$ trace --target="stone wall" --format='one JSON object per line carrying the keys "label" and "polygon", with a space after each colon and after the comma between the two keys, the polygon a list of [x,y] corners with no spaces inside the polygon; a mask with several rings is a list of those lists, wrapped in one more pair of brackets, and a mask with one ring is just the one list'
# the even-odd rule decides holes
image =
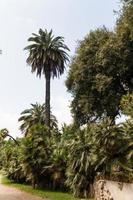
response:
{"label": "stone wall", "polygon": [[95,184],[95,200],[133,200],[133,184],[117,182],[114,181],[100,180]]}
{"label": "stone wall", "polygon": [[100,180],[96,182],[95,187],[95,200],[114,200],[113,197],[112,197],[110,192],[106,185],[107,181],[103,180]]}

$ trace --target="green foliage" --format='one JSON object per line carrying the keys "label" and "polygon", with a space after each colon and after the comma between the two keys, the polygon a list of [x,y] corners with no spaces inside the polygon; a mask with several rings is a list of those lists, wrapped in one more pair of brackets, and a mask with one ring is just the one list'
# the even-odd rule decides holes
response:
{"label": "green foliage", "polygon": [[64,44],[64,38],[60,36],[56,37],[53,34],[52,29],[49,33],[45,28],[44,32],[42,29],[40,29],[38,34],[32,34],[32,38],[31,36],[28,40],[31,44],[25,48],[29,53],[29,55],[27,59],[27,63],[32,67],[32,72],[36,72],[38,77],[39,76],[41,77],[42,74],[45,74],[46,77],[46,71],[50,71],[50,73],[53,78],[59,76],[64,72],[65,66],[66,61],[68,61],[68,54],[64,51],[69,51],[68,47]]}
{"label": "green foliage", "polygon": [[99,172],[102,176],[102,178],[108,178],[120,181],[133,181],[132,177],[133,177],[133,126],[132,120],[119,125],[112,125],[110,119],[98,124],[94,123],[89,124],[88,127],[83,128],[80,130],[71,125],[68,126],[64,125],[61,133],[54,132],[49,139],[48,129],[44,126],[39,124],[32,126],[27,137],[19,140],[19,145],[15,146],[13,141],[9,140],[4,142],[0,153],[0,162],[6,172],[7,176],[16,182],[26,182],[31,184],[35,188],[44,188],[58,190],[63,190],[67,189],[73,192],[74,195],[78,197],[88,197],[93,196],[93,182]]}
{"label": "green foliage", "polygon": [[[9,178],[20,183],[28,183],[35,188],[42,188],[56,190],[66,190],[70,191],[77,197],[86,198],[94,195],[93,186],[94,180],[101,177],[121,181],[133,181],[133,84],[133,72],[132,68],[133,64],[133,10],[132,1],[125,1],[117,22],[115,30],[111,32],[104,27],[90,32],[79,44],[76,54],[71,63],[70,69],[66,83],[68,90],[73,94],[73,100],[71,106],[75,122],[68,126],[64,124],[61,131],[59,131],[56,118],[50,112],[50,78],[60,76],[64,71],[65,64],[68,60],[68,56],[66,52],[68,48],[64,43],[63,37],[54,37],[52,31],[48,32],[40,29],[38,35],[33,33],[33,37],[29,38],[30,45],[26,49],[29,53],[27,62],[38,76],[44,74],[49,85],[46,89],[48,96],[46,95],[47,105],[31,104],[31,108],[27,109],[21,113],[19,120],[21,123],[20,129],[26,136],[20,139],[15,139],[11,137],[6,129],[0,130],[0,168],[4,170]],[[52,199],[74,199],[70,195],[55,193],[43,192],[40,190],[33,191],[29,186],[16,185],[16,186],[44,197],[49,197]],[[115,124],[116,117],[123,114],[129,117],[127,121],[119,124]],[[10,140],[5,140],[8,135]]]}
{"label": "green foliage", "polygon": [[[22,154],[22,150],[21,146],[16,145],[13,141],[9,140],[10,141],[4,141],[2,146],[1,149],[0,157],[3,170],[6,171],[9,178],[16,180],[16,182],[24,182],[25,180],[25,175],[24,175],[22,159],[23,158]],[[17,141],[20,142],[20,141],[21,140]]]}
{"label": "green foliage", "polygon": [[66,83],[68,90],[72,93],[73,97],[72,106],[71,104],[72,109],[76,122],[77,122],[82,125],[82,124],[86,124],[89,120],[93,120],[99,116],[103,116],[103,110],[107,106],[107,102],[104,95],[105,88],[107,92],[109,86],[112,79],[111,76],[106,75],[104,72],[105,71],[101,65],[99,64],[97,56],[98,56],[98,51],[100,55],[102,46],[107,42],[112,35],[113,34],[106,29],[104,27],[103,29],[99,29],[93,32],[91,31],[89,35],[86,36],[84,40],[80,42],[76,55],[73,60],[71,64],[69,74]]}
{"label": "green foliage", "polygon": [[70,69],[66,83],[69,92],[71,92],[73,96],[73,100],[71,106],[74,117],[76,122],[80,125],[86,124],[90,121],[96,121],[108,117],[114,121],[116,117],[121,113],[120,105],[122,97],[127,94],[132,92],[133,88],[133,72],[132,68],[133,64],[133,22],[133,6],[124,6],[117,23],[115,30],[112,32],[108,31],[105,27],[91,32],[79,43],[76,54],[71,62]]}
{"label": "green foliage", "polygon": [[26,179],[32,183],[33,187],[39,186],[40,182],[40,177],[43,176],[43,172],[42,172],[44,167],[49,164],[49,158],[51,153],[51,149],[50,149],[48,133],[47,129],[43,125],[39,124],[32,126],[29,131],[29,136],[25,138],[23,144],[22,143],[23,153],[23,158],[24,170],[26,178]]}
{"label": "green foliage", "polygon": [[132,118],[133,120],[133,95],[131,94],[130,94],[123,96],[123,97],[121,101],[121,109],[123,114]]}
{"label": "green foliage", "polygon": [[0,131],[0,143],[1,145],[5,138],[6,139],[8,137],[11,139],[18,145],[18,142],[14,139],[16,138],[14,138],[10,135],[8,130],[6,128],[2,129]]}
{"label": "green foliage", "polygon": [[112,168],[113,167],[115,167],[120,166],[120,167],[122,171],[125,169],[130,171],[130,170],[133,166],[130,162],[131,160],[132,159],[128,159],[128,154],[133,146],[132,145],[132,137],[126,129],[125,131],[125,125],[126,123],[119,125],[111,125],[111,123],[108,119],[108,121],[105,121],[97,126],[95,130],[93,138],[94,138],[94,144],[96,147],[96,152],[95,152],[97,156],[96,163],[96,170],[103,173],[106,178],[107,175],[107,178],[111,178]]}
{"label": "green foliage", "polygon": [[[25,136],[30,133],[29,132],[29,131],[32,126],[39,123],[42,125],[46,124],[46,108],[44,104],[41,105],[37,103],[35,104],[31,104],[31,108],[29,109],[24,110],[21,114],[21,117],[17,120],[22,123],[21,124],[20,129]],[[57,120],[55,116],[51,114],[50,117],[50,126],[51,130],[57,130],[58,128],[57,124]]]}
{"label": "green foliage", "polygon": [[45,28],[45,30],[39,29],[38,35],[33,33],[32,36],[27,41],[31,43],[24,49],[27,50],[29,54],[27,60],[27,64],[31,66],[31,72],[33,73],[35,72],[37,76],[42,77],[40,76],[45,75],[46,83],[46,94],[45,98],[46,112],[46,119],[45,119],[47,127],[49,128],[49,136],[50,134],[51,127],[50,120],[50,83],[51,77],[58,77],[64,73],[66,62],[69,61],[67,51],[69,51],[68,47],[64,44],[64,38],[60,36],[56,37],[53,34],[52,29],[49,33]]}
{"label": "green foliage", "polygon": [[90,137],[87,131],[84,130],[76,132],[76,137],[71,140],[71,142],[69,146],[69,151],[67,167],[67,172],[66,170],[67,178],[66,182],[76,197],[84,197],[86,198],[92,195],[91,187],[94,181],[94,177],[93,152],[93,147],[91,142],[90,141]]}

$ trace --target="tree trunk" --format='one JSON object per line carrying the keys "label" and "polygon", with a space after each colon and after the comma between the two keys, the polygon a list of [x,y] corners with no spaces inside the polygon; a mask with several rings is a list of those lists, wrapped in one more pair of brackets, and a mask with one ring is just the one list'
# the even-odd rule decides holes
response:
{"label": "tree trunk", "polygon": [[50,134],[50,70],[47,70],[45,74],[46,80],[46,90],[45,99],[46,113],[46,125],[48,128],[49,136]]}
{"label": "tree trunk", "polygon": [[90,183],[89,193],[89,197],[92,198],[94,197],[95,193],[94,188],[94,184]]}

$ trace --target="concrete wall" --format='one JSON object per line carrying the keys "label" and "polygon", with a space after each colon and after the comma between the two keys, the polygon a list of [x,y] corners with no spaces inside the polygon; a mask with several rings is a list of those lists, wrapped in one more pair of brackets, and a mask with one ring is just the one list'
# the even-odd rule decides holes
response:
{"label": "concrete wall", "polygon": [[123,183],[111,181],[104,180],[100,180],[96,183],[95,188],[95,199],[98,200],[133,200],[133,184]]}
{"label": "concrete wall", "polygon": [[112,196],[114,200],[133,200],[133,184],[124,183],[120,183],[112,181],[106,181],[106,186],[109,191],[110,191],[111,195]]}

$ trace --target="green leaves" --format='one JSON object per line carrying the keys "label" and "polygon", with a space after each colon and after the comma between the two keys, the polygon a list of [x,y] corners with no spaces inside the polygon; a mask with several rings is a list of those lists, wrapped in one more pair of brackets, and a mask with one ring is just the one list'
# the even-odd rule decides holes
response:
{"label": "green leaves", "polygon": [[26,47],[25,48],[24,50],[28,50],[29,54],[27,60],[27,64],[31,66],[31,70],[32,72],[36,72],[37,76],[41,77],[42,73],[46,75],[46,71],[49,70],[51,75],[51,77],[59,77],[64,71],[66,62],[69,61],[69,57],[66,51],[69,51],[69,49],[64,43],[64,38],[60,36],[56,37],[54,37],[52,29],[49,33],[46,29],[44,31],[41,29],[40,28],[38,34],[32,34],[33,36],[28,39],[28,42],[32,43]]}
{"label": "green leaves", "polygon": [[92,153],[92,149],[93,149],[91,145],[90,138],[89,134],[84,130],[80,131],[76,131],[75,129],[76,133],[72,140],[71,141],[68,149],[69,149],[68,161],[67,166],[67,170],[66,172],[67,178],[66,182],[67,184],[73,192],[75,196],[88,198],[87,197],[90,195],[89,187],[90,189],[90,184],[92,184],[93,183],[94,173],[93,158]]}
{"label": "green leaves", "polygon": [[114,121],[121,113],[121,106],[120,106],[122,97],[128,93],[132,93],[133,87],[132,76],[133,78],[133,72],[132,68],[133,64],[133,24],[131,23],[133,20],[133,8],[130,4],[126,8],[124,5],[121,15],[117,21],[116,28],[113,32],[109,31],[104,27],[101,29],[96,29],[95,31],[91,31],[79,44],[75,55],[70,65],[70,69],[66,83],[68,90],[73,95],[73,100],[71,104],[72,112],[74,116],[76,122],[80,125],[86,124],[91,121],[95,121],[104,119],[108,117]]}
{"label": "green leaves", "polygon": [[[17,120],[20,122],[21,122],[20,129],[25,136],[29,134],[28,133],[30,129],[33,125],[35,125],[39,123],[43,125],[46,125],[46,109],[44,104],[41,105],[37,103],[35,104],[31,104],[31,108],[25,110],[21,113],[21,117]],[[58,129],[56,117],[51,114],[50,125],[51,130],[56,130]]]}

